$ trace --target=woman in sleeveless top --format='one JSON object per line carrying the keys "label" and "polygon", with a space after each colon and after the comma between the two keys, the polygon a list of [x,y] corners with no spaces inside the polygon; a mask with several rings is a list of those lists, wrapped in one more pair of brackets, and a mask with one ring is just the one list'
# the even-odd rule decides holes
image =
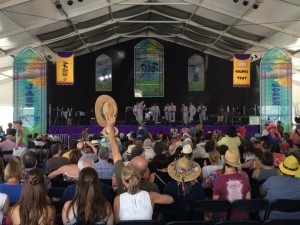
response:
{"label": "woman in sleeveless top", "polygon": [[78,162],[81,156],[81,154],[80,150],[72,150],[70,154],[69,159],[70,164],[62,166],[58,169],[52,172],[47,176],[51,179],[52,179],[61,174],[63,174],[64,180],[67,181],[71,181],[78,180],[79,175]]}
{"label": "woman in sleeveless top", "polygon": [[267,151],[262,154],[261,161],[262,164],[260,168],[258,168],[253,171],[252,178],[257,179],[257,181],[264,181],[268,179],[270,177],[279,175],[279,171],[278,169],[274,167],[274,158],[272,153]]}
{"label": "woman in sleeveless top", "polygon": [[159,186],[160,193],[162,193],[166,184],[170,181],[172,180],[172,179],[168,173],[167,166],[168,168],[169,162],[169,161],[166,155],[162,154],[158,155],[156,155],[153,159],[153,163],[155,168],[155,172],[151,173],[149,181],[150,181],[157,184],[158,188]]}
{"label": "woman in sleeveless top", "polygon": [[87,167],[81,170],[78,183],[77,190],[74,199],[66,202],[63,208],[62,215],[63,225],[73,225],[77,224],[84,225],[92,224],[103,225],[101,224],[113,225],[113,213],[110,205],[101,192],[100,187],[98,175],[96,171],[92,168]]}
{"label": "woman in sleeveless top", "polygon": [[14,205],[9,214],[9,218],[13,225],[21,224],[24,225],[54,225],[56,216],[55,215],[55,209],[51,204],[46,194],[47,188],[44,181],[44,176],[42,172],[36,169],[32,169],[26,174],[25,179],[23,185],[22,193],[19,201]]}
{"label": "woman in sleeveless top", "polygon": [[114,203],[114,217],[115,221],[126,220],[152,220],[153,209],[154,203],[165,204],[169,204],[173,203],[173,199],[171,196],[159,194],[155,192],[147,192],[139,189],[141,177],[138,169],[132,165],[126,165],[122,170],[121,175],[124,186],[127,188],[128,192],[122,194],[116,197]]}

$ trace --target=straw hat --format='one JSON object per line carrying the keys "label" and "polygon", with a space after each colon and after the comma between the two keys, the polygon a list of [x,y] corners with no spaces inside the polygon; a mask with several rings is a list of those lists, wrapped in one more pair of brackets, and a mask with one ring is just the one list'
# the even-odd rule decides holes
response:
{"label": "straw hat", "polygon": [[[104,137],[108,137],[109,132],[108,131],[107,127],[104,127],[101,133],[103,136]],[[118,135],[119,132],[117,128],[115,126],[114,129],[115,136]]]}
{"label": "straw hat", "polygon": [[229,165],[233,167],[237,167],[241,166],[240,157],[239,152],[235,150],[227,150],[225,154],[225,157],[223,154],[222,159],[224,162],[224,163]]}
{"label": "straw hat", "polygon": [[300,172],[300,166],[298,164],[298,160],[293,156],[287,156],[289,157],[285,158],[284,162],[280,163],[279,167],[280,171],[286,174],[294,176]]}
{"label": "straw hat", "polygon": [[105,127],[107,124],[106,117],[113,117],[111,116],[117,117],[118,108],[116,103],[113,98],[107,95],[100,95],[96,101],[95,106],[95,113],[97,121],[100,126]]}
{"label": "straw hat", "polygon": [[168,172],[169,174],[174,180],[182,182],[186,182],[191,181],[195,179],[199,176],[201,172],[201,168],[197,162],[192,161],[186,157],[182,157],[176,161],[169,164],[168,168]]}

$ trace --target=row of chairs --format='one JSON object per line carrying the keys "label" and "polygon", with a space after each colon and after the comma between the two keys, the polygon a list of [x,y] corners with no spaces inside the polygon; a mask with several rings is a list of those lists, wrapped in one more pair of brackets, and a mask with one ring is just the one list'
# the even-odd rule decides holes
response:
{"label": "row of chairs", "polygon": [[[227,212],[226,220],[231,220],[232,212],[237,211],[242,212],[246,212],[250,214],[250,219],[257,221],[265,221],[269,220],[270,214],[271,212],[276,211],[283,212],[287,213],[300,212],[300,200],[291,200],[283,199],[277,200],[269,204],[267,200],[261,199],[252,199],[248,200],[238,200],[231,203],[226,200],[201,200],[196,202],[193,206],[189,206],[186,202],[175,202],[170,205],[155,205],[154,212],[158,213],[163,214],[165,222],[185,220],[203,220],[203,213],[212,213]],[[264,217],[262,220],[259,216],[259,211],[265,211]]]}

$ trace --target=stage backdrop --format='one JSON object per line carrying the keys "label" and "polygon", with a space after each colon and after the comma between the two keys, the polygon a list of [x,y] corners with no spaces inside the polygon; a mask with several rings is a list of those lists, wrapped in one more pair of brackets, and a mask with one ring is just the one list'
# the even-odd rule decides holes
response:
{"label": "stage backdrop", "polygon": [[13,75],[14,83],[13,87],[14,99],[14,119],[22,119],[23,125],[27,130],[30,134],[37,133],[45,133],[46,131],[47,119],[46,115],[47,109],[46,86],[46,64],[44,58],[40,54],[40,53],[33,48],[27,47],[17,54],[14,60],[13,69]]}
{"label": "stage backdrop", "polygon": [[103,54],[96,58],[96,73],[95,77],[96,91],[112,91],[112,62],[111,58],[107,55],[105,54]]}
{"label": "stage backdrop", "polygon": [[260,104],[261,126],[261,131],[266,122],[271,123],[276,123],[276,121],[280,120],[286,132],[290,131],[292,120],[292,67],[291,58],[281,49],[277,48],[273,48],[265,54],[261,62],[260,77],[261,77],[260,84]]}

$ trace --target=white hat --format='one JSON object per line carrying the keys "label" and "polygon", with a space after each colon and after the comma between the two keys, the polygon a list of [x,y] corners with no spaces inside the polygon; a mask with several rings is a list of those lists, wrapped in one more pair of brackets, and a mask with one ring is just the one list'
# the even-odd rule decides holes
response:
{"label": "white hat", "polygon": [[182,153],[187,154],[189,154],[193,152],[193,150],[191,146],[189,145],[191,144],[187,144],[183,146],[183,148]]}
{"label": "white hat", "polygon": [[134,145],[129,145],[127,148],[126,153],[127,155],[131,155],[132,149],[136,146]]}
{"label": "white hat", "polygon": [[96,146],[100,144],[99,143],[98,140],[92,140],[91,144],[92,142],[92,145]]}

